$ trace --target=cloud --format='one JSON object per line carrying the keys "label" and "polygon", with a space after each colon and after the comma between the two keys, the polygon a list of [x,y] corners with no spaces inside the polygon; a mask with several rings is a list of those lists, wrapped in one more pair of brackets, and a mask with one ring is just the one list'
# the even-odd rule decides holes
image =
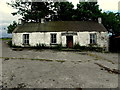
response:
{"label": "cloud", "polygon": [[106,11],[118,11],[118,4],[119,0],[98,0],[98,5],[99,3],[100,8]]}
{"label": "cloud", "polygon": [[118,6],[118,10],[120,13],[120,2],[119,0]]}
{"label": "cloud", "polygon": [[18,17],[17,16],[13,16],[10,14],[2,13],[2,15],[0,17],[0,25],[3,24],[3,25],[6,24],[4,25],[12,23],[14,21],[18,21]]}
{"label": "cloud", "polygon": [[[0,14],[0,26],[1,28],[0,29],[6,28],[6,27],[14,21],[18,21],[18,18],[21,18],[21,16],[12,16],[11,14],[12,12],[16,12],[17,10],[12,8],[12,7],[7,5],[6,2],[11,2],[11,0],[0,0],[0,7],[1,5]],[[104,11],[118,11],[118,1],[120,1],[120,0],[98,0],[98,2],[100,9],[102,9]],[[74,5],[78,5],[76,4],[79,3],[79,0],[67,0],[73,3]],[[0,34],[1,32],[3,35],[7,35],[6,32],[8,31],[0,30]],[[1,34],[0,35],[1,37]]]}
{"label": "cloud", "polygon": [[[19,17],[20,19],[20,16],[16,15],[18,16],[14,16],[10,13],[18,11],[14,9],[7,5],[5,1],[3,0],[0,2],[0,6],[2,7],[0,10],[0,23],[4,23],[2,24],[6,23],[10,23],[9,24],[13,22],[11,21],[17,21]],[[7,0],[9,1],[11,0]]]}
{"label": "cloud", "polygon": [[0,30],[0,38],[5,37],[12,37],[12,34],[8,34],[6,30]]}

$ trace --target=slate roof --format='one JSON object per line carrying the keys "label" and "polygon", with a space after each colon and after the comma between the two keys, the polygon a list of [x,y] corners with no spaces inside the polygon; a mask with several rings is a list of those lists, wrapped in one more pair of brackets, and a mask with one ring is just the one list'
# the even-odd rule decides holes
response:
{"label": "slate roof", "polygon": [[82,31],[80,32],[89,31],[87,32],[96,31],[101,32],[101,31],[105,32],[107,31],[105,27],[103,25],[96,22],[90,21],[48,21],[50,22],[42,23],[31,23],[33,22],[24,23],[23,25],[19,25],[13,32],[14,33],[31,32],[54,32],[69,31]]}

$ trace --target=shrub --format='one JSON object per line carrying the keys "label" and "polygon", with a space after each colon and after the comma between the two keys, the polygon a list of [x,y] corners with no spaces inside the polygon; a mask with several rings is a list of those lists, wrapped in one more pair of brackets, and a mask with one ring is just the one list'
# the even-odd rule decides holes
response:
{"label": "shrub", "polygon": [[34,46],[34,48],[39,49],[43,49],[47,46],[44,44],[36,44],[38,45]]}
{"label": "shrub", "polygon": [[78,43],[74,45],[73,48],[76,49],[81,49],[79,48],[81,47]]}
{"label": "shrub", "polygon": [[75,44],[73,47],[74,49],[85,50],[86,50],[86,46],[80,46],[79,44]]}
{"label": "shrub", "polygon": [[62,44],[59,44],[54,47],[54,48],[58,50],[62,50]]}
{"label": "shrub", "polygon": [[80,50],[86,50],[86,46],[80,46]]}
{"label": "shrub", "polygon": [[22,46],[17,46],[14,44],[12,44],[12,41],[8,41],[7,43],[9,47],[16,48],[20,48]]}
{"label": "shrub", "polygon": [[88,47],[98,47],[98,45],[96,44],[88,44]]}
{"label": "shrub", "polygon": [[96,44],[89,44],[89,46],[87,47],[89,51],[92,51],[101,52],[105,49],[101,47],[100,47]]}
{"label": "shrub", "polygon": [[8,46],[12,47],[12,41],[9,41],[7,42]]}
{"label": "shrub", "polygon": [[79,44],[75,44],[73,48],[76,49],[78,49],[84,51],[91,51],[102,52],[103,50],[104,49],[100,47],[96,44],[89,44],[89,46],[80,46]]}

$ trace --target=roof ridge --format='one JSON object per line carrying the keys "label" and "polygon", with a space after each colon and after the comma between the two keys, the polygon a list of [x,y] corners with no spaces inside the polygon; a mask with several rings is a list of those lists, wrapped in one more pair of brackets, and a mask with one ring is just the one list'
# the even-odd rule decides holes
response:
{"label": "roof ridge", "polygon": [[105,31],[103,32],[107,31],[103,24],[100,24],[94,21],[51,21],[49,22],[48,22],[44,24],[42,22],[42,24],[38,22],[34,22],[26,23],[25,24],[20,26],[21,27],[16,28],[14,32],[38,32],[45,31],[50,32],[54,31],[52,32],[56,31],[54,32],[67,31],[83,31],[81,32],[86,31],[90,31],[88,32],[95,31]]}

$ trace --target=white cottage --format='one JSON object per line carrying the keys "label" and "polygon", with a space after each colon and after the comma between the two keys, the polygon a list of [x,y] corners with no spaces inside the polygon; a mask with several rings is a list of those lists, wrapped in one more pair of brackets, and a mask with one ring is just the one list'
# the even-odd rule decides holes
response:
{"label": "white cottage", "polygon": [[20,25],[13,31],[12,36],[12,44],[19,46],[25,47],[28,46],[36,46],[38,44],[45,44],[47,46],[52,46],[60,44],[62,44],[63,47],[67,47],[70,48],[74,46],[76,44],[78,44],[82,46],[88,46],[90,44],[95,44],[99,46],[99,47],[103,47],[107,49],[108,49],[108,33],[105,27],[102,25],[100,19],[99,22],[89,21],[54,21],[44,22],[42,19],[41,23],[37,23],[29,22],[23,23]]}

